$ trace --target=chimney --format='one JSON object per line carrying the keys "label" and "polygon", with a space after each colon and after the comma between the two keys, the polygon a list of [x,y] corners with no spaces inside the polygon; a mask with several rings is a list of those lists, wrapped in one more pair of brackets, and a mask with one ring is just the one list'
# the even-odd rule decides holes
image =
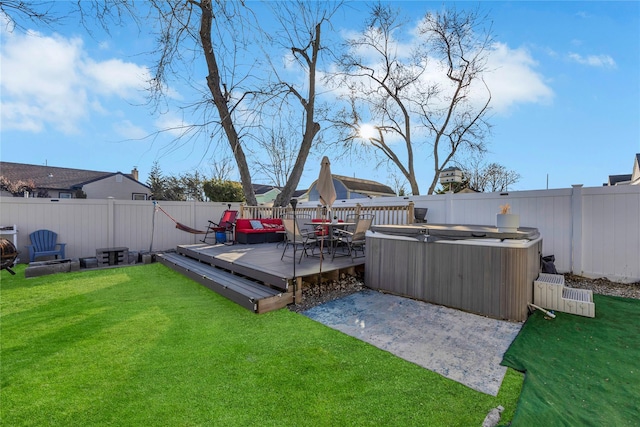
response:
{"label": "chimney", "polygon": [[138,181],[139,177],[137,168],[135,165],[131,172],[131,176],[132,175],[134,180]]}

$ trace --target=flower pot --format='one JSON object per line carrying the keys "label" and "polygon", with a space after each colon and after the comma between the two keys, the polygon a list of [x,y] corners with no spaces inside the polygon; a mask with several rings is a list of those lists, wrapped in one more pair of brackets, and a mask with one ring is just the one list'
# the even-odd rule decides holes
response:
{"label": "flower pot", "polygon": [[496,225],[498,229],[498,232],[517,232],[520,222],[519,215],[515,214],[496,214]]}

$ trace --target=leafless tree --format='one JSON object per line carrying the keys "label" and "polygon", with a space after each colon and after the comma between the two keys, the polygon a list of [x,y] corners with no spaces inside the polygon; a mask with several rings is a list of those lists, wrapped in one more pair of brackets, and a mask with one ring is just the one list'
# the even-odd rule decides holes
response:
{"label": "leafless tree", "polygon": [[10,1],[1,0],[0,3],[0,21],[6,26],[8,31],[13,31],[14,29],[25,30],[26,23],[29,22],[39,25],[50,26],[59,22],[63,17],[53,12],[53,2],[49,1],[37,1],[29,2],[20,0]]}
{"label": "leafless tree", "polygon": [[221,156],[212,159],[210,165],[210,173],[211,179],[218,181],[227,181],[231,180],[232,172],[235,170],[234,165],[234,161],[232,157],[228,156]]}
{"label": "leafless tree", "polygon": [[270,184],[279,187],[283,187],[291,174],[297,155],[300,140],[296,137],[299,133],[297,126],[293,125],[290,120],[283,118],[271,126],[263,126],[251,150],[251,165],[254,177],[262,177],[262,184]]}
{"label": "leafless tree", "polygon": [[[347,52],[339,60],[341,76],[340,84],[346,88],[342,96],[350,106],[334,122],[343,129],[344,139],[346,144],[360,143],[365,148],[372,148],[397,167],[407,180],[414,195],[420,194],[415,167],[417,151],[425,144],[429,146],[428,154],[433,160],[434,175],[427,194],[432,194],[437,184],[440,171],[461,151],[484,152],[486,136],[490,128],[486,121],[491,95],[481,76],[486,70],[486,54],[491,42],[490,31],[483,32],[482,26],[487,20],[476,12],[460,12],[450,9],[427,13],[420,22],[415,32],[419,40],[409,52],[396,37],[405,24],[399,20],[399,13],[386,4],[378,4],[372,7],[370,16],[361,35],[347,41]],[[366,122],[374,122],[373,133],[364,138],[360,131]],[[478,89],[484,90],[484,97],[479,101],[471,95],[479,93]]]}
{"label": "leafless tree", "polygon": [[[288,172],[283,189],[276,203],[282,205],[288,203],[299,182],[307,159],[320,128],[320,124],[316,118],[316,74],[321,52],[321,30],[341,3],[314,2],[274,3],[272,10],[282,29],[266,40],[256,40],[257,35],[266,35],[260,29],[259,21],[244,1],[206,0],[152,0],[137,4],[130,0],[90,0],[76,3],[82,23],[95,18],[108,33],[107,21],[123,23],[127,18],[138,23],[142,31],[149,29],[154,32],[157,43],[155,54],[157,58],[150,83],[151,99],[159,110],[168,102],[167,94],[173,83],[185,84],[201,91],[201,100],[192,100],[183,106],[186,113],[184,123],[166,131],[180,134],[173,142],[176,146],[201,144],[204,136],[206,143],[204,159],[215,149],[218,153],[220,143],[226,140],[229,152],[234,158],[247,204],[256,204],[249,164],[250,144],[257,140],[256,136],[263,125],[262,116],[264,107],[278,102],[290,109],[296,103],[301,125],[301,131],[292,135],[289,147],[296,153],[292,168],[285,167],[283,171]],[[288,80],[279,74],[282,58],[272,62],[270,67],[260,62],[260,44],[281,45],[306,76],[303,83],[299,84],[299,74]],[[198,76],[202,65],[206,66],[206,87]],[[172,152],[171,147],[165,147],[165,151]]]}
{"label": "leafless tree", "polygon": [[180,0],[151,0],[150,9],[159,28],[158,35],[157,61],[155,66],[151,89],[157,100],[162,99],[169,84],[176,77],[194,86],[200,86],[192,78],[188,70],[199,63],[203,56],[206,69],[206,87],[209,92],[203,92],[202,100],[189,106],[201,111],[201,120],[194,124],[185,125],[181,137],[186,138],[205,135],[209,135],[211,139],[221,138],[220,129],[224,135],[236,163],[243,187],[244,196],[249,204],[257,204],[251,181],[251,176],[240,133],[236,124],[242,102],[253,94],[253,90],[246,85],[250,78],[251,66],[243,67],[241,72],[236,61],[244,48],[245,39],[242,33],[249,15],[242,3],[219,0],[184,1]]}
{"label": "leafless tree", "polygon": [[482,192],[497,192],[508,191],[510,186],[518,182],[521,178],[520,174],[513,170],[509,170],[504,166],[494,162],[487,164],[477,160],[471,160],[465,165],[459,165],[463,172],[463,174],[468,182],[468,187],[474,190]]}
{"label": "leafless tree", "polygon": [[317,136],[321,129],[320,124],[316,118],[317,110],[317,82],[318,68],[321,62],[321,52],[324,48],[322,41],[322,33],[323,25],[327,25],[340,4],[331,2],[308,2],[300,0],[294,3],[278,2],[274,4],[277,10],[276,14],[280,29],[273,40],[287,50],[295,64],[306,74],[303,83],[297,84],[282,77],[278,71],[278,66],[271,60],[272,67],[276,76],[276,81],[272,91],[284,94],[283,104],[290,106],[297,103],[302,125],[300,141],[297,145],[297,153],[284,186],[274,201],[274,206],[286,206],[293,195],[302,175],[308,157]]}
{"label": "leafless tree", "polygon": [[411,194],[407,192],[406,186],[407,182],[404,176],[399,176],[396,172],[392,172],[389,177],[391,181],[390,186],[394,191],[396,195],[401,196],[406,196]]}

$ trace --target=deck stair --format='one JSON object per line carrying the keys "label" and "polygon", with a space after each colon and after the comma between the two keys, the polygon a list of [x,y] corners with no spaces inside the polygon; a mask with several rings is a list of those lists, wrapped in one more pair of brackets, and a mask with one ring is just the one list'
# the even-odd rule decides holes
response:
{"label": "deck stair", "polygon": [[170,268],[196,281],[217,293],[256,313],[262,313],[282,308],[293,302],[293,293],[275,289],[257,282],[221,269],[204,262],[174,253],[164,253],[157,256],[159,261]]}
{"label": "deck stair", "polygon": [[570,288],[565,286],[564,276],[555,274],[541,273],[536,281],[534,281],[534,304],[552,310],[589,317],[595,317],[595,305],[593,301],[593,295],[591,290]]}

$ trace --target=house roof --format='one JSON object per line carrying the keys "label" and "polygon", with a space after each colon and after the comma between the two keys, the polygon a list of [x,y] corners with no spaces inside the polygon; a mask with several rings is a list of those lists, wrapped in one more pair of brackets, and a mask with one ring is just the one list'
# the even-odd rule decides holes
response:
{"label": "house roof", "polygon": [[636,185],[640,184],[640,153],[636,153],[634,157],[634,162],[631,174],[626,174],[608,175],[608,182],[603,184],[604,186],[625,185],[631,184],[632,185]]}
{"label": "house roof", "polygon": [[621,174],[617,175],[609,175],[608,180],[608,185],[612,186],[622,182],[627,182],[631,181],[632,175],[630,174]]}
{"label": "house roof", "polygon": [[395,196],[395,192],[388,186],[375,181],[356,178],[332,174],[333,178],[339,180],[351,191],[366,193],[387,194]]}
{"label": "house roof", "polygon": [[[270,185],[256,184],[252,184],[255,194],[258,195],[265,194],[272,190],[277,190],[282,191],[282,187],[274,186]],[[296,198],[301,196],[307,193],[309,189],[303,189],[301,190],[295,190],[292,197]]]}
{"label": "house roof", "polygon": [[7,162],[0,162],[0,176],[3,176],[10,181],[33,181],[35,188],[44,189],[75,190],[86,184],[118,174],[120,174],[135,181],[132,175],[119,172],[104,172],[48,166],[26,164]]}
{"label": "house roof", "polygon": [[252,184],[252,186],[256,195],[258,195],[265,194],[274,189],[281,191],[283,189],[280,187],[270,185],[256,184]]}

